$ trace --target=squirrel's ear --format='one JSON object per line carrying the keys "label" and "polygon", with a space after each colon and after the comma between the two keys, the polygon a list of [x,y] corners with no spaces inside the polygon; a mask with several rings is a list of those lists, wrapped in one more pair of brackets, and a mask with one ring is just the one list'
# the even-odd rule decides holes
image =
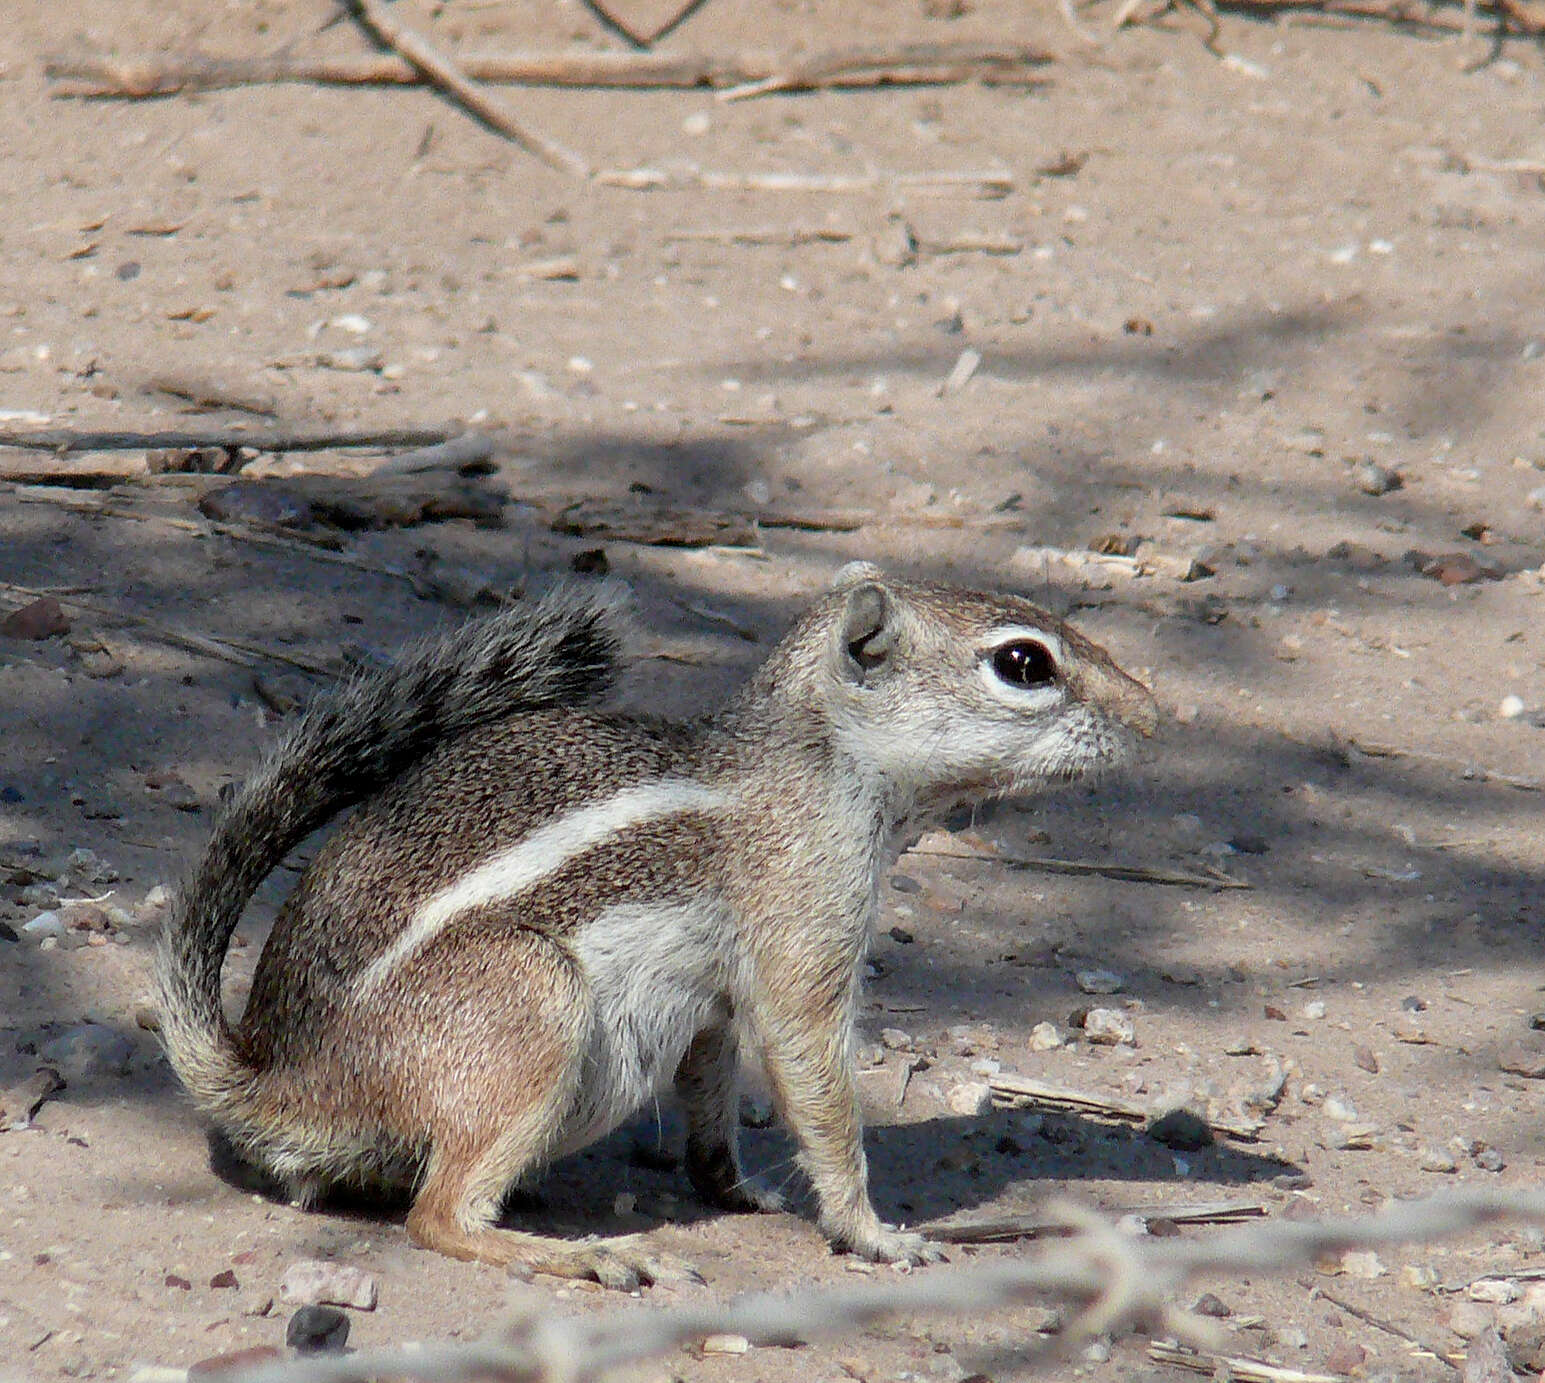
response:
{"label": "squirrel's ear", "polygon": [[848,588],[837,633],[837,644],[833,651],[839,675],[848,682],[862,686],[874,674],[888,665],[895,651],[893,602],[880,585],[871,579]]}

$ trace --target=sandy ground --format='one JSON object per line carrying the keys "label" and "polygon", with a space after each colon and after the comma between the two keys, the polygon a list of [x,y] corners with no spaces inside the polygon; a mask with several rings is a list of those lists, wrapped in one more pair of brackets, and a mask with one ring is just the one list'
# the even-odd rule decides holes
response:
{"label": "sandy ground", "polygon": [[[1050,1191],[1109,1207],[1243,1200],[1273,1216],[1354,1213],[1452,1185],[1529,1186],[1540,1176],[1541,971],[1545,666],[1545,216],[1542,58],[1512,44],[1491,55],[1388,30],[1226,21],[1219,62],[1184,21],[1085,50],[1047,10],[974,0],[953,20],[911,0],[704,6],[670,43],[698,50],[1014,35],[1057,50],[1047,86],[782,95],[726,106],[707,93],[511,92],[521,113],[601,166],[835,173],[1003,170],[1005,197],[588,187],[539,165],[428,92],[266,86],[131,104],[51,101],[41,59],[58,51],[358,52],[364,41],[318,0],[72,7],[22,0],[0,33],[6,196],[0,215],[0,401],[10,426],[380,428],[470,423],[502,432],[495,527],[464,519],[344,532],[330,549],[259,544],[249,523],[215,534],[194,503],[223,476],[128,477],[115,488],[0,486],[2,603],[51,587],[65,599],[68,635],[0,643],[0,1091],[51,1061],[69,1079],[26,1127],[0,1133],[0,1367],[31,1377],[112,1377],[284,1339],[279,1276],[297,1258],[338,1258],[375,1276],[380,1306],[352,1314],[355,1344],[478,1336],[507,1309],[504,1276],[413,1250],[397,1216],[308,1214],[224,1183],[136,1008],[146,993],[154,895],[197,850],[215,801],[273,735],[285,699],[323,682],[283,660],[333,667],[459,617],[458,588],[536,588],[593,548],[634,585],[658,645],[628,697],[683,710],[706,704],[746,672],[842,561],[865,556],[906,574],[1027,591],[1063,609],[1154,686],[1168,717],[1155,753],[1116,781],[1001,810],[901,861],[882,918],[860,1036],[909,1035],[864,1081],[877,1203],[895,1219],[1024,1211]],[[1525,1338],[1542,1241],[1522,1231],[1391,1253],[1346,1272],[1211,1282],[1230,1349],[1305,1370],[1442,1378],[1451,1370],[1333,1298],[1452,1354],[1498,1307],[1468,1301],[1476,1278],[1512,1280],[1514,1362],[1539,1371]],[[805,1218],[709,1215],[650,1150],[670,1144],[669,1111],[558,1169],[516,1218],[583,1231],[644,1229],[703,1269],[706,1286],[650,1289],[654,1303],[724,1296],[751,1287],[856,1280]],[[1026,1312],[971,1320],[907,1318],[834,1343],[662,1361],[648,1376],[787,1380],[1012,1377]],[[951,1114],[948,1095],[982,1061],[1112,1097],[1220,1108],[1287,1078],[1258,1138],[1180,1154],[1128,1126],[1035,1110]],[[666,509],[862,517],[848,532],[766,527],[749,544],[680,549],[553,532],[552,514],[574,500],[608,500],[635,519]],[[579,4],[402,2],[398,9],[449,49],[615,47]],[[1235,878],[1230,891],[1006,869],[990,850]],[[1104,1380],[1161,1372],[1133,1335],[1063,1366]],[[97,934],[23,932],[55,894],[101,899]],[[280,871],[241,930],[227,970],[239,991],[291,874]],[[1092,1047],[1067,1025],[1090,1002],[1128,1014],[1136,1046]],[[528,1291],[561,1312],[609,1304],[604,1295],[542,1279]],[[752,1162],[787,1178],[789,1142],[774,1129],[748,1135]],[[189,632],[256,648],[253,667],[188,648]],[[269,406],[202,414],[163,384]],[[375,458],[322,452],[303,468],[356,478]],[[1075,977],[1097,967],[1122,976],[1121,993],[1091,1001]],[[1062,559],[1114,536],[1137,560]],[[1367,462],[1399,473],[1401,489],[1369,495]],[[3,451],[8,476],[62,463]],[[981,358],[964,385],[940,388],[967,349]],[[1031,1050],[1038,1022],[1068,1034],[1060,1049]],[[1409,553],[1452,556],[1447,586]],[[450,572],[437,591],[390,572]],[[251,466],[282,486],[293,462]],[[898,1105],[899,1068],[925,1056]]]}

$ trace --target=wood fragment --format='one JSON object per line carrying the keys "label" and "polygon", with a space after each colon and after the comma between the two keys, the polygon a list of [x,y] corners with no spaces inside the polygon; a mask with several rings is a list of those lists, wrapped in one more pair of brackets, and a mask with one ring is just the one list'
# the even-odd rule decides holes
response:
{"label": "wood fragment", "polygon": [[1312,1294],[1323,1299],[1342,1311],[1367,1324],[1394,1336],[1428,1353],[1453,1368],[1462,1370],[1464,1357],[1452,1354],[1421,1338],[1395,1323],[1379,1316],[1315,1284]]}
{"label": "wood fragment", "polygon": [[502,99],[473,83],[456,64],[422,37],[387,14],[379,0],[341,0],[377,39],[409,62],[430,82],[491,128],[516,143],[555,170],[580,178],[588,178],[591,172],[585,160],[564,145],[524,124]]}
{"label": "wood fragment", "polygon": [[[1119,1120],[1147,1123],[1157,1112],[1141,1102],[1053,1084],[1015,1073],[1001,1071],[987,1080],[994,1098],[1006,1105],[1017,1107],[1029,1103]],[[1199,1115],[1215,1131],[1245,1141],[1256,1141],[1264,1125],[1262,1121],[1244,1121]]]}
{"label": "wood fragment", "polygon": [[1148,1347],[1148,1355],[1151,1359],[1215,1377],[1232,1379],[1239,1383],[1347,1383],[1342,1375],[1312,1373],[1283,1367],[1261,1360],[1244,1356],[1232,1356],[1197,1350],[1167,1341],[1154,1341]]}
{"label": "wood fragment", "polygon": [[779,92],[802,91],[833,87],[955,84],[969,82],[1031,84],[1031,70],[1053,61],[1046,51],[1021,44],[1007,49],[1003,45],[959,43],[949,45],[925,44],[901,45],[891,49],[850,49],[789,59],[773,71],[718,92],[717,99],[727,103]]}
{"label": "wood fragment", "polygon": [[26,431],[0,430],[0,447],[54,452],[62,456],[78,452],[148,449],[237,449],[280,454],[309,451],[431,446],[451,440],[459,432],[449,429],[387,429],[372,431],[329,430],[305,432],[232,428],[207,431],[167,431],[153,432],[41,429]]}
{"label": "wood fragment", "polygon": [[485,434],[469,431],[447,441],[411,450],[391,457],[375,468],[371,475],[412,475],[437,470],[453,470],[462,475],[488,472],[495,447],[494,440]]}
{"label": "wood fragment", "polygon": [[1200,874],[1099,861],[1036,856],[1022,856],[971,850],[957,850],[925,841],[912,848],[918,853],[932,856],[1000,864],[1009,868],[1074,876],[1097,876],[1127,882],[1221,890],[1252,890],[1253,885],[1218,871]]}
{"label": "wood fragment", "polygon": [[[975,66],[971,79],[1006,85],[1034,85],[1043,80],[1034,71],[1055,61],[1053,53],[1026,45],[965,43],[896,47],[880,45],[804,55],[795,60],[768,51],[716,56],[642,52],[470,53],[458,57],[457,66],[467,79],[484,83],[567,88],[730,88],[763,80],[794,65],[828,89],[896,84],[909,80],[936,85],[949,70]],[[141,99],[248,85],[297,82],[333,85],[415,85],[427,80],[418,67],[395,52],[317,58],[280,54],[258,58],[149,53],[116,57],[77,54],[50,58],[44,68],[59,97]]]}
{"label": "wood fragment", "polygon": [[[943,1242],[962,1244],[1004,1242],[1067,1232],[1068,1218],[1042,1209],[1019,1215],[1006,1215],[984,1218],[936,1220],[917,1227],[926,1237]],[[1101,1214],[1112,1219],[1139,1217],[1149,1220],[1163,1220],[1179,1225],[1228,1224],[1263,1217],[1267,1214],[1267,1207],[1257,1201],[1217,1201],[1173,1206],[1145,1204],[1099,1208]]]}
{"label": "wood fragment", "polygon": [[667,243],[698,243],[731,244],[754,246],[776,246],[793,248],[809,244],[849,242],[856,233],[850,230],[828,227],[751,227],[704,230],[685,230],[669,233],[662,238]]}
{"label": "wood fragment", "polygon": [[[282,663],[308,672],[335,677],[339,668],[334,664],[324,663],[302,654],[282,653],[242,639],[214,636],[175,626],[137,614],[67,596],[62,603],[98,617],[140,629],[158,639],[222,661],[245,667],[255,667],[266,661]],[[41,592],[13,583],[0,581],[0,592],[17,598],[36,599]]]}
{"label": "wood fragment", "polygon": [[1413,749],[1402,746],[1365,741],[1350,737],[1334,736],[1332,746],[1343,752],[1348,748],[1369,757],[1398,759],[1405,758],[1420,762],[1430,763],[1455,770],[1466,776],[1485,782],[1492,782],[1522,791],[1538,792],[1545,791],[1545,780],[1519,777],[1488,768],[1454,756]]}

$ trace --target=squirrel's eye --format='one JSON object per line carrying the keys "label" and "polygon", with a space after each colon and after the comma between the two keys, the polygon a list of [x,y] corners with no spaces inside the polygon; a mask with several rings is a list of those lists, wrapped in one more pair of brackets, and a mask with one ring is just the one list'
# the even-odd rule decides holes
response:
{"label": "squirrel's eye", "polygon": [[1020,640],[1000,646],[992,653],[992,666],[997,677],[1008,685],[1029,688],[1045,685],[1055,680],[1057,673],[1057,665],[1051,653],[1043,643],[1030,640]]}

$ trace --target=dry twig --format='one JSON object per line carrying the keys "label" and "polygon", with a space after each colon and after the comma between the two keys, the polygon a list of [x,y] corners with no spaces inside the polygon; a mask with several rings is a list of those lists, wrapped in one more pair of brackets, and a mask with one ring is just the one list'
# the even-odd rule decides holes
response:
{"label": "dry twig", "polygon": [[959,850],[925,842],[914,847],[915,852],[935,857],[1001,864],[1008,868],[1065,875],[1105,877],[1120,881],[1217,890],[1247,890],[1254,887],[1249,883],[1220,872],[1197,874],[1136,865],[1127,865],[1100,861],[1032,856],[1018,856],[987,851]]}
{"label": "dry twig", "polygon": [[[1055,1339],[1026,1341],[1018,1357],[1026,1361],[1069,1349],[1092,1334],[1157,1324],[1184,1342],[1212,1346],[1216,1330],[1170,1305],[1173,1296],[1198,1278],[1290,1272],[1344,1251],[1435,1240],[1506,1220],[1545,1221],[1545,1192],[1469,1191],[1395,1206],[1369,1218],[1337,1222],[1278,1221],[1232,1228],[1198,1239],[1130,1237],[1088,1214],[1068,1212],[1075,1236],[1047,1243],[1031,1257],[970,1266],[936,1269],[891,1281],[748,1295],[727,1303],[657,1310],[623,1309],[560,1319],[552,1314],[545,1299],[498,1337],[470,1344],[370,1350],[344,1356],[322,1356],[230,1374],[230,1383],[362,1383],[381,1376],[413,1378],[425,1383],[466,1383],[469,1379],[587,1383],[626,1365],[655,1358],[714,1333],[739,1334],[754,1342],[783,1343],[855,1328],[897,1314],[929,1311],[975,1314],[1051,1293],[1082,1308]],[[1231,1361],[1242,1369],[1233,1375],[1271,1383],[1316,1383],[1316,1378],[1267,1365],[1248,1373],[1255,1361]]]}
{"label": "dry twig", "polygon": [[[266,661],[285,664],[304,671],[329,676],[336,675],[338,668],[303,655],[279,652],[241,639],[214,636],[172,625],[140,615],[89,602],[72,595],[63,595],[60,603],[119,624],[136,627],[158,639],[237,666],[255,667]],[[0,592],[30,601],[55,592],[47,592],[0,580]]]}
{"label": "dry twig", "polygon": [[476,85],[448,58],[415,31],[403,26],[386,13],[379,0],[339,0],[355,13],[367,29],[381,42],[410,63],[430,82],[491,128],[499,132],[557,171],[586,179],[591,174],[588,164],[571,149],[523,124],[504,101]]}
{"label": "dry twig", "polygon": [[[573,88],[736,88],[777,78],[777,73],[801,86],[840,89],[902,84],[936,84],[974,80],[997,85],[1033,85],[1042,80],[1034,72],[1056,60],[1051,53],[1029,45],[968,43],[859,47],[804,54],[746,53],[715,56],[629,52],[473,53],[459,56],[455,65],[467,80],[485,83]],[[303,57],[283,53],[259,58],[150,54],[110,57],[76,55],[51,58],[44,69],[61,97],[144,99],[191,91],[295,81],[334,85],[414,85],[427,80],[420,68],[396,52],[325,57]]]}
{"label": "dry twig", "polygon": [[234,428],[205,431],[174,431],[152,432],[75,430],[63,429],[0,431],[0,447],[47,451],[63,455],[81,452],[147,449],[194,450],[207,448],[277,453],[364,448],[423,447],[447,442],[459,433],[448,429],[387,429],[375,431],[331,431],[299,432]]}

